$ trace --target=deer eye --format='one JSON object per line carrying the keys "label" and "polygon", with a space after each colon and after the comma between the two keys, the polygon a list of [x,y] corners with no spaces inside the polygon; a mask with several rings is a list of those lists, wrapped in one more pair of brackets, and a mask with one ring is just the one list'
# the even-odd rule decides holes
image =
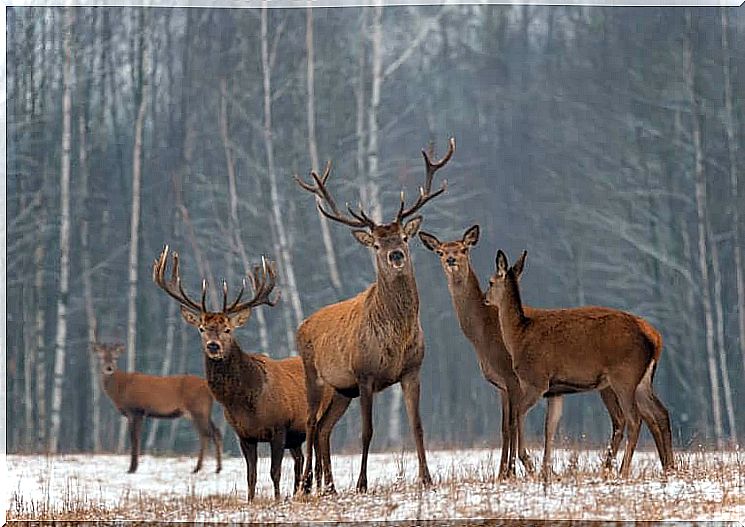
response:
{"label": "deer eye", "polygon": [[380,249],[380,245],[376,243],[374,243],[373,246],[375,250],[379,250]]}
{"label": "deer eye", "polygon": [[231,332],[231,329],[229,328],[225,328],[224,330],[224,334],[225,332],[226,334]]}
{"label": "deer eye", "polygon": [[203,326],[200,326],[198,329],[200,333],[204,333],[205,329]]}
{"label": "deer eye", "polygon": [[408,242],[408,238],[409,239],[407,235],[403,235],[403,237],[402,238],[404,242]]}
{"label": "deer eye", "polygon": [[437,255],[442,256],[443,256],[443,251],[439,250],[437,250],[436,253]]}

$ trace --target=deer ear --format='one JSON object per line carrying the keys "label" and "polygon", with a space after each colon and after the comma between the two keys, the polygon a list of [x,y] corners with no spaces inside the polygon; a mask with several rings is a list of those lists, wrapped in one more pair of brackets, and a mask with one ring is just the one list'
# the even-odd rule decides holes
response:
{"label": "deer ear", "polygon": [[527,251],[524,250],[521,255],[512,267],[513,272],[518,280],[521,276],[524,269],[524,265],[526,260],[527,255]]}
{"label": "deer ear", "polygon": [[423,231],[420,231],[418,235],[424,246],[431,251],[436,251],[441,244],[441,242],[433,235]]}
{"label": "deer ear", "polygon": [[182,316],[186,322],[190,325],[195,326],[199,326],[200,322],[200,318],[197,314],[183,306],[181,306],[180,310]]}
{"label": "deer ear", "polygon": [[252,314],[252,308],[249,307],[230,316],[230,320],[235,327],[240,327],[246,324],[250,318]]}
{"label": "deer ear", "polygon": [[502,250],[498,250],[496,258],[496,272],[497,276],[502,277],[506,275],[508,268],[508,262],[507,257]]}
{"label": "deer ear", "polygon": [[364,230],[353,230],[352,234],[359,243],[367,247],[371,247],[374,243],[374,239],[371,234]]}
{"label": "deer ear", "polygon": [[410,238],[414,236],[418,232],[422,222],[424,218],[420,215],[417,215],[406,223],[403,227],[404,234]]}
{"label": "deer ear", "polygon": [[462,240],[468,247],[472,247],[476,245],[478,241],[480,232],[480,228],[478,224],[471,226],[464,234]]}

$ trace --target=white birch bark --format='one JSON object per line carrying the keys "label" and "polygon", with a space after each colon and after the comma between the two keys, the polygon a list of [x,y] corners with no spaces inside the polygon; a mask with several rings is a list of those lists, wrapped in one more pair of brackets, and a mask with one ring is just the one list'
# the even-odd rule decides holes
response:
{"label": "white birch bark", "polygon": [[84,303],[87,326],[87,346],[86,350],[89,367],[91,387],[91,435],[93,451],[97,453],[101,451],[100,433],[100,390],[97,360],[93,352],[93,347],[96,341],[97,325],[92,282],[92,270],[89,243],[89,227],[87,210],[89,206],[88,176],[86,126],[84,111],[81,110],[78,121],[79,143],[80,196],[83,210],[80,231],[82,276]]}
{"label": "white birch bark", "polygon": [[698,237],[697,247],[700,278],[701,299],[705,325],[705,341],[711,396],[711,403],[715,437],[719,448],[723,447],[723,427],[721,411],[721,403],[714,340],[714,324],[712,310],[709,273],[707,261],[707,196],[701,135],[701,125],[700,104],[696,90],[696,64],[692,42],[693,24],[690,10],[686,10],[686,17],[688,34],[686,40],[685,56],[686,66],[686,82],[691,106],[692,122],[692,136],[695,160],[694,174]]}
{"label": "white birch bark", "polygon": [[382,49],[382,19],[383,9],[382,4],[378,1],[372,11],[371,36],[371,94],[368,112],[368,150],[367,154],[368,184],[367,196],[371,210],[371,218],[377,222],[382,222],[382,207],[379,192],[379,133],[378,114],[380,102],[380,96],[383,78],[382,68],[383,64]]}
{"label": "white birch bark", "polygon": [[[294,326],[297,327],[304,319],[291,256],[287,240],[287,235],[282,212],[276,174],[274,154],[273,149],[271,105],[272,101],[271,72],[274,50],[270,54],[268,31],[268,8],[265,0],[261,12],[261,55],[264,95],[264,123],[263,130],[265,146],[272,212],[277,238],[279,252],[277,256],[280,260],[282,265],[280,272],[285,277],[288,295],[294,316]],[[295,353],[294,331],[288,331],[288,347],[294,355]]]}
{"label": "white birch bark", "polygon": [[[127,371],[135,371],[136,362],[137,310],[139,243],[142,173],[142,143],[144,123],[147,104],[147,84],[144,64],[138,101],[138,107],[134,130],[134,141],[132,157],[132,206],[130,220],[130,240],[128,264],[128,293],[126,359]],[[122,417],[118,441],[118,451],[122,450],[124,446],[126,433],[126,420]],[[146,61],[146,54],[143,49],[142,60]],[[144,27],[139,29],[144,32]]]}
{"label": "white birch bark", "polygon": [[[171,370],[171,365],[173,356],[174,346],[175,329],[177,321],[177,302],[169,301],[166,319],[166,329],[163,362],[161,366],[160,375],[164,376],[169,374]],[[145,448],[148,452],[152,451],[157,435],[157,431],[161,420],[157,419],[150,419],[150,426],[145,444]],[[185,349],[181,352],[185,355]]]}
{"label": "white birch bark", "polygon": [[37,407],[36,446],[38,452],[46,449],[47,412],[46,369],[45,328],[46,322],[45,318],[44,271],[45,249],[47,222],[45,207],[42,207],[37,217],[37,240],[34,252],[34,260],[35,270],[34,285],[36,305],[35,322],[35,346],[34,353],[36,358],[35,367],[35,399]]}
{"label": "white birch bark", "polygon": [[[309,153],[311,160],[311,169],[318,173],[320,164],[318,155],[315,122],[315,96],[314,77],[315,71],[314,48],[313,15],[313,10],[309,7],[306,11],[306,38],[307,60],[307,109]],[[330,280],[337,293],[341,292],[342,285],[328,220],[318,209],[316,211],[319,219]],[[316,195],[316,202],[320,204],[320,198]]]}
{"label": "white birch bark", "polygon": [[737,156],[738,146],[735,123],[733,103],[733,85],[731,77],[730,64],[731,59],[728,12],[728,8],[720,8],[722,31],[722,48],[724,97],[725,109],[724,116],[728,150],[728,164],[730,180],[732,207],[733,254],[736,281],[739,346],[743,364],[743,371],[745,371],[745,273],[744,267],[745,263],[742,258],[742,243],[740,229],[740,208],[743,202],[739,197],[739,190],[737,166]]}
{"label": "white birch bark", "polygon": [[57,322],[52,395],[50,413],[50,429],[48,447],[49,453],[57,453],[59,444],[59,436],[61,425],[62,391],[65,371],[67,324],[67,314],[69,279],[70,225],[70,189],[72,116],[71,110],[72,62],[72,27],[74,14],[71,8],[66,8],[64,16],[64,34],[63,99],[62,146],[60,175],[60,272],[59,293],[57,305]]}

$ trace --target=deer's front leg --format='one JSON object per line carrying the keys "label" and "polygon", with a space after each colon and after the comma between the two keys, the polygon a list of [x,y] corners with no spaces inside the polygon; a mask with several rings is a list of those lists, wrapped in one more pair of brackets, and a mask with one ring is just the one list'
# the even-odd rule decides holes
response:
{"label": "deer's front leg", "polygon": [[419,372],[417,371],[403,377],[400,382],[403,393],[410,426],[415,442],[419,463],[419,475],[421,483],[426,486],[432,486],[432,481],[427,464],[424,444],[423,429],[420,416],[419,405],[420,389]]}
{"label": "deer's front leg", "polygon": [[286,434],[285,430],[278,430],[275,433],[270,443],[271,451],[271,462],[270,473],[274,488],[275,500],[280,500],[280,489],[281,467],[284,451]]}
{"label": "deer's front leg", "polygon": [[128,425],[130,432],[131,454],[131,459],[130,466],[127,473],[134,473],[138,467],[138,459],[140,447],[140,439],[143,416],[139,414],[131,414],[127,416],[128,420]]}
{"label": "deer's front leg", "polygon": [[362,425],[362,458],[360,472],[357,484],[357,492],[367,492],[367,465],[369,449],[373,434],[372,408],[373,398],[373,380],[370,376],[359,380],[360,401]]}
{"label": "deer's front leg", "polygon": [[252,501],[255,495],[257,460],[257,442],[254,440],[241,438],[240,443],[241,449],[246,463],[247,471],[247,497],[248,501]]}

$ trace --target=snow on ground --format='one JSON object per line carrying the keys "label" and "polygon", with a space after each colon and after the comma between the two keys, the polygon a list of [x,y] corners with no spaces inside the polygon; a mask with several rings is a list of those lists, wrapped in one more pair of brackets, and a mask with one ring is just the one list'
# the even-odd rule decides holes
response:
{"label": "snow on ground", "polygon": [[291,458],[284,459],[282,484],[283,500],[275,503],[269,473],[269,458],[259,458],[257,500],[246,504],[245,466],[242,458],[225,458],[222,472],[215,475],[213,458],[207,458],[202,472],[193,476],[194,457],[141,457],[137,474],[127,474],[128,455],[7,456],[8,519],[119,519],[213,521],[397,520],[458,518],[649,519],[700,519],[745,520],[745,453],[737,451],[677,454],[678,470],[665,478],[654,452],[636,452],[630,481],[602,477],[600,469],[601,452],[590,450],[558,450],[553,461],[557,477],[547,486],[537,476],[520,474],[517,479],[502,482],[497,479],[500,450],[485,449],[429,451],[429,465],[436,485],[431,489],[421,489],[417,483],[417,461],[414,453],[372,454],[369,461],[369,494],[360,496],[353,491],[360,463],[360,455],[339,455],[332,458],[338,496],[289,497],[292,489]]}

